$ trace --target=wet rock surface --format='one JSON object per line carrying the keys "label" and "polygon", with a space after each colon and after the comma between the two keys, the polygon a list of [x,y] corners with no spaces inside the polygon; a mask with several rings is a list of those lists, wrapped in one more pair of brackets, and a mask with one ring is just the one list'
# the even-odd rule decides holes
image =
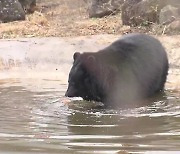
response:
{"label": "wet rock surface", "polygon": [[[110,43],[119,38],[119,36],[115,35],[97,35],[95,36],[85,36],[73,38],[57,38],[53,37],[45,38],[32,38],[1,40],[0,43],[0,78],[24,78],[28,77],[35,78],[45,76],[48,78],[54,79],[61,78],[63,83],[67,83],[68,74],[73,62],[73,56],[74,52],[95,52],[109,45]],[[157,37],[162,43],[165,47],[167,51],[170,63],[170,67],[167,85],[168,88],[180,88],[180,35],[172,36],[165,36]]]}

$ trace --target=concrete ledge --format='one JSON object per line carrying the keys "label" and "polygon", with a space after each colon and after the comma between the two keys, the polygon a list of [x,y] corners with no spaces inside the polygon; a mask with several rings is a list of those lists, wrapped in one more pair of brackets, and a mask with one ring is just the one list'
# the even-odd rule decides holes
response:
{"label": "concrete ledge", "polygon": [[[91,51],[95,52],[109,45],[110,43],[119,38],[119,36],[109,35],[96,35],[94,36],[85,36],[73,38],[56,38],[52,37],[44,38],[28,38],[16,39],[0,40],[0,78],[33,78],[60,79],[63,83],[67,83],[68,74],[70,69],[72,65],[72,57],[74,52],[87,52]],[[167,85],[168,88],[176,88],[180,89],[180,34],[175,36],[163,36],[157,37],[162,43],[165,47],[167,51],[170,63],[170,67]]]}

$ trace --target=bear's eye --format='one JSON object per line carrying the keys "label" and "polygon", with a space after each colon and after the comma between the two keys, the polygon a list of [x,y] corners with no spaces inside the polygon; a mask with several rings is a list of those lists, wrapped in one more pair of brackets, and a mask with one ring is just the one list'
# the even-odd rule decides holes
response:
{"label": "bear's eye", "polygon": [[69,83],[71,86],[75,86],[75,82],[71,82],[73,81],[69,82]]}

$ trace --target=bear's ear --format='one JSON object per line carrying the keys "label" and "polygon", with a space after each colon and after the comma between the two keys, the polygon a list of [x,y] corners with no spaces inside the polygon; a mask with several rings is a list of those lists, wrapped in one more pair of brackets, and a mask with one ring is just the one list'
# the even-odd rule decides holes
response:
{"label": "bear's ear", "polygon": [[79,52],[75,52],[73,56],[74,62],[81,54]]}
{"label": "bear's ear", "polygon": [[96,60],[95,56],[91,55],[89,56],[88,56],[87,60],[89,64],[93,64]]}

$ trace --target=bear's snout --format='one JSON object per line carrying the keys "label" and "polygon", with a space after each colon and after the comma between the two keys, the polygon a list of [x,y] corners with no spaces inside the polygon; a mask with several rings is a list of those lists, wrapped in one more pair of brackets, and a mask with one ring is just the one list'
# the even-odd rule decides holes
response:
{"label": "bear's snout", "polygon": [[76,91],[75,93],[76,90],[72,87],[68,87],[68,88],[65,94],[66,97],[75,97],[76,95]]}

